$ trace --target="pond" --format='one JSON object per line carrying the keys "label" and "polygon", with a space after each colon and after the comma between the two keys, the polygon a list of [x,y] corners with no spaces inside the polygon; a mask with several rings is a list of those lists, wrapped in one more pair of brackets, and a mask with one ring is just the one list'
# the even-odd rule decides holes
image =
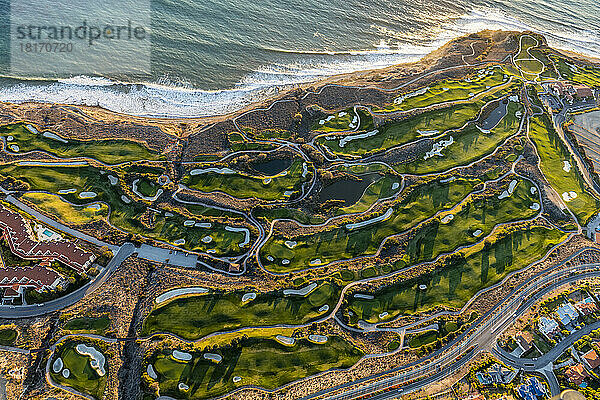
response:
{"label": "pond", "polygon": [[258,162],[253,162],[250,166],[255,170],[266,176],[271,176],[276,175],[282,172],[291,166],[293,160],[289,159],[273,159],[268,161]]}
{"label": "pond", "polygon": [[338,180],[322,188],[319,194],[319,200],[324,203],[329,200],[344,200],[342,207],[346,207],[356,203],[362,196],[367,187],[377,180],[381,178],[381,174],[373,173],[358,176],[359,180],[346,178]]}

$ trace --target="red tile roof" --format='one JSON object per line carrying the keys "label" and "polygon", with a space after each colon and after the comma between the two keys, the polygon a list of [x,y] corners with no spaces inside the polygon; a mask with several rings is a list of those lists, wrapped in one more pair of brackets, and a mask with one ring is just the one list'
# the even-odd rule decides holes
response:
{"label": "red tile roof", "polygon": [[0,287],[9,288],[16,290],[21,286],[33,287],[39,290],[46,287],[50,287],[60,278],[59,274],[52,270],[37,266],[34,267],[25,267],[5,268],[0,270]]}

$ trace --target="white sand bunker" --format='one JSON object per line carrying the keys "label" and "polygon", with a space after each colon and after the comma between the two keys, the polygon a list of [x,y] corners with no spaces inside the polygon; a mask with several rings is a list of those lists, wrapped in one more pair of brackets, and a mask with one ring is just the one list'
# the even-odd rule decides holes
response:
{"label": "white sand bunker", "polygon": [[570,172],[572,166],[571,165],[569,161],[563,161],[563,170],[566,172]]}
{"label": "white sand bunker", "polygon": [[294,295],[305,296],[312,292],[317,287],[317,283],[312,283],[300,289],[285,289],[283,292],[284,295]]}
{"label": "white sand bunker", "polygon": [[62,375],[65,379],[69,378],[70,374],[70,370],[66,368],[62,370]]}
{"label": "white sand bunker", "polygon": [[295,241],[285,241],[284,243],[286,247],[289,247],[287,248],[292,249],[297,246],[297,242]]}
{"label": "white sand bunker", "polygon": [[68,194],[75,193],[77,190],[73,188],[71,189],[62,189],[58,191],[58,194]]}
{"label": "white sand bunker", "polygon": [[202,242],[207,244],[212,242],[213,240],[214,239],[210,236],[206,236],[201,239]]}
{"label": "white sand bunker", "polygon": [[152,365],[153,364],[148,364],[147,368],[147,372],[150,377],[150,378],[155,379],[159,378],[158,377]]}
{"label": "white sand bunker", "polygon": [[379,318],[382,319],[388,316],[389,314],[390,313],[383,311],[385,312],[383,312],[379,314]]}
{"label": "white sand bunker", "polygon": [[443,156],[442,151],[443,150],[450,145],[454,143],[454,139],[451,135],[448,140],[441,140],[438,142],[433,144],[432,149],[425,154],[423,158],[425,160],[435,156],[438,156],[442,157]]}
{"label": "white sand bunker", "polygon": [[202,356],[206,359],[212,361],[216,363],[220,363],[221,362],[223,358],[221,355],[214,353],[206,353]]}
{"label": "white sand bunker", "polygon": [[322,260],[319,258],[315,259],[314,259],[309,262],[310,267],[311,266],[313,266],[317,265],[322,264]]}
{"label": "white sand bunker", "polygon": [[94,198],[98,195],[96,194],[98,193],[90,191],[80,192],[79,196],[81,199]]}
{"label": "white sand bunker", "polygon": [[236,383],[240,382],[242,378],[239,376],[234,376],[233,378],[233,382]]}
{"label": "white sand bunker", "polygon": [[483,233],[482,230],[478,229],[474,232],[473,231],[473,235],[474,237],[478,237]]}
{"label": "white sand bunker", "polygon": [[398,182],[394,182],[392,185],[392,190],[395,190],[399,188],[400,184]]}
{"label": "white sand bunker", "polygon": [[282,265],[288,265],[290,262],[290,260],[288,259],[283,259],[282,261]]}
{"label": "white sand bunker", "polygon": [[112,175],[108,175],[108,179],[109,179],[111,185],[114,186],[118,183],[118,178]]}
{"label": "white sand bunker", "polygon": [[178,246],[186,244],[185,243],[185,239],[181,238],[183,239],[178,239],[173,242],[174,244]]}
{"label": "white sand bunker", "polygon": [[188,361],[192,359],[192,355],[190,353],[184,352],[177,350],[173,350],[172,355],[174,359],[181,361]]}
{"label": "white sand bunker", "polygon": [[329,305],[326,304],[322,306],[317,310],[322,313],[324,312],[327,312],[329,309]]}
{"label": "white sand bunker", "polygon": [[189,386],[181,382],[178,385],[178,389],[183,391],[187,391],[189,388]]}
{"label": "white sand bunker", "polygon": [[515,188],[518,182],[517,180],[512,180],[509,185],[508,189],[502,192],[498,197],[499,199],[503,199],[509,197],[513,194]]}
{"label": "white sand bunker", "polygon": [[256,293],[252,292],[248,293],[245,293],[242,297],[242,302],[252,301],[252,300],[256,299],[257,295]]}
{"label": "white sand bunker", "polygon": [[326,343],[328,339],[328,337],[323,335],[319,335],[313,334],[308,336],[308,339],[313,342],[320,344]]}
{"label": "white sand bunker", "polygon": [[565,202],[569,202],[571,201],[577,197],[577,193],[573,191],[569,191],[571,192],[564,192],[562,193],[562,197]]}
{"label": "white sand bunker", "polygon": [[537,188],[533,186],[530,188],[530,190],[531,194],[535,194],[537,192]]}
{"label": "white sand bunker", "polygon": [[63,368],[64,364],[61,358],[60,357],[56,359],[52,366],[52,369],[54,373],[59,373]]}
{"label": "white sand bunker", "polygon": [[68,141],[61,137],[51,132],[44,132],[42,135],[43,137],[55,140],[66,144]]}
{"label": "white sand bunker", "polygon": [[160,295],[154,300],[158,304],[179,296],[190,294],[205,294],[209,292],[208,288],[200,287],[188,287],[184,288],[180,288],[171,290]]}
{"label": "white sand bunker", "polygon": [[377,217],[367,220],[355,223],[346,224],[346,228],[349,230],[352,230],[357,228],[361,228],[368,225],[375,223],[381,222],[388,219],[388,218],[392,216],[394,210],[390,207],[386,212],[378,217]]}
{"label": "white sand bunker", "polygon": [[105,359],[104,355],[100,352],[93,346],[87,346],[83,344],[79,344],[76,346],[76,350],[79,354],[90,357],[90,366],[97,372],[99,376],[103,377],[106,373],[105,368]]}
{"label": "white sand bunker", "polygon": [[531,209],[536,211],[540,209],[540,204],[536,202],[535,202],[530,206],[530,210]]}
{"label": "white sand bunker", "polygon": [[373,295],[361,294],[354,294],[355,299],[356,298],[368,300],[373,300],[374,298],[374,296]]}
{"label": "white sand bunker", "polygon": [[263,184],[266,185],[267,185],[272,182],[272,178],[268,177],[270,178],[267,178],[263,179]]}
{"label": "white sand bunker", "polygon": [[282,335],[278,335],[275,337],[277,341],[285,345],[292,346],[295,344],[295,340],[294,338]]}
{"label": "white sand bunker", "polygon": [[441,221],[444,225],[445,224],[449,223],[452,219],[453,221],[454,216],[453,214],[449,214],[445,216],[441,219]]}
{"label": "white sand bunker", "polygon": [[12,151],[16,153],[17,151],[18,153],[20,149],[18,145],[12,144],[8,147],[12,150],[10,151]]}
{"label": "white sand bunker", "polygon": [[131,201],[127,196],[123,195],[122,194],[121,199],[125,204],[130,204],[131,202]]}

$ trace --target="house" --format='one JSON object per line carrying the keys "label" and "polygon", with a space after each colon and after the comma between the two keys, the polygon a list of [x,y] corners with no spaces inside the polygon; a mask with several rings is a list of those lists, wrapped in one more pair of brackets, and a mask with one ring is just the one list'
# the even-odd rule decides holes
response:
{"label": "house", "polygon": [[586,316],[592,314],[597,311],[598,311],[596,304],[593,299],[589,296],[588,297],[575,304],[575,308],[584,316]]}
{"label": "house", "polygon": [[572,322],[576,322],[579,315],[576,310],[574,306],[570,303],[564,303],[555,311],[562,325],[567,326]]}
{"label": "house", "polygon": [[512,369],[507,368],[500,364],[495,363],[484,371],[478,372],[475,374],[477,379],[482,385],[501,384],[509,384],[515,377],[519,372]]}
{"label": "house", "polygon": [[32,288],[38,291],[46,289],[55,289],[62,281],[62,277],[56,272],[50,269],[47,269],[38,265],[33,267],[6,267],[0,270],[0,289],[4,289],[2,300],[10,302],[14,299],[22,296],[26,288]]}
{"label": "house", "polygon": [[573,88],[575,92],[575,97],[579,98],[583,98],[594,97],[594,95],[591,88],[588,87],[583,85],[574,85]]}
{"label": "house", "polygon": [[589,376],[589,375],[581,363],[573,366],[569,366],[565,371],[565,375],[566,375],[568,380],[572,383],[579,386],[584,382],[585,378]]}
{"label": "house", "polygon": [[525,383],[521,385],[517,388],[517,392],[522,399],[527,400],[537,400],[539,396],[545,398],[546,393],[544,389],[537,378],[531,376]]}
{"label": "house", "polygon": [[521,333],[517,334],[515,338],[518,345],[524,353],[528,351],[532,348],[533,342],[533,338],[530,332],[519,332]]}
{"label": "house", "polygon": [[600,359],[594,348],[586,353],[582,356],[583,361],[585,362],[590,369],[594,369],[600,365]]}
{"label": "house", "polygon": [[541,317],[538,322],[538,328],[541,333],[548,339],[552,339],[560,330],[559,324],[557,323],[555,319],[545,317]]}

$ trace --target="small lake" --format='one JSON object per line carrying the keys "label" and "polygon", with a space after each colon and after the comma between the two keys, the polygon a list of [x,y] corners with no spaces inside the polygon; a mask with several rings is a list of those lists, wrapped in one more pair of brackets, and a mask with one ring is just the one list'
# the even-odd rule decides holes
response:
{"label": "small lake", "polygon": [[338,180],[322,188],[319,194],[319,200],[324,203],[329,200],[343,200],[344,202],[343,207],[349,206],[355,203],[360,199],[366,188],[374,182],[381,178],[381,174],[373,173],[358,176],[360,180],[349,179],[347,178]]}
{"label": "small lake", "polygon": [[[491,130],[506,116],[508,108],[508,100],[504,100],[497,103],[494,108],[484,120],[478,122],[478,126],[483,130]],[[493,104],[489,106],[494,106]]]}
{"label": "small lake", "polygon": [[254,162],[250,164],[251,167],[262,174],[267,176],[271,176],[276,175],[282,172],[291,166],[293,160],[289,159],[274,159],[269,161],[259,162]]}

